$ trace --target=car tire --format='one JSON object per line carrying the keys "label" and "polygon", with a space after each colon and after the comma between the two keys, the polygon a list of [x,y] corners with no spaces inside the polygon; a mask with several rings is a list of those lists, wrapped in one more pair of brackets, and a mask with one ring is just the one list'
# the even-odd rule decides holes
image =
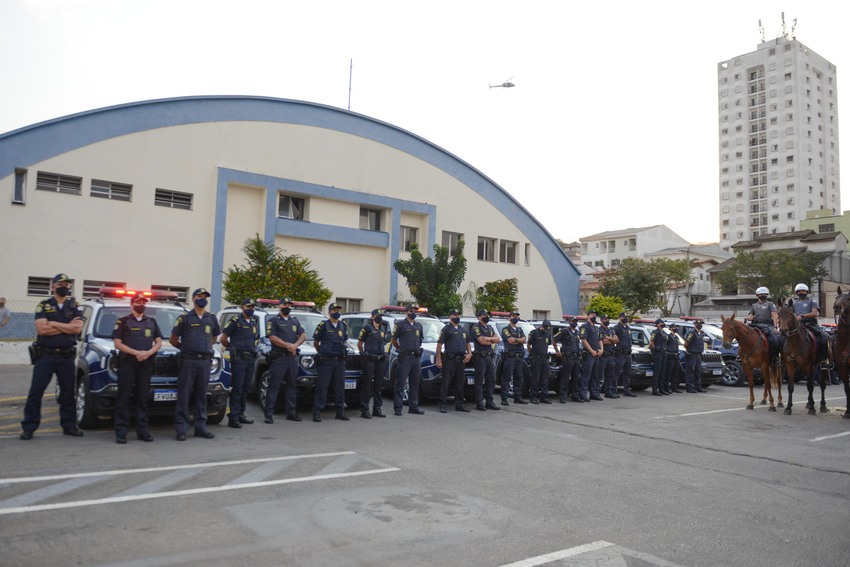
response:
{"label": "car tire", "polygon": [[227,413],[227,406],[223,407],[218,413],[214,414],[208,414],[207,419],[207,424],[216,425],[222,422]]}
{"label": "car tire", "polygon": [[743,370],[741,363],[735,360],[726,361],[726,369],[722,376],[722,383],[727,386],[735,386],[733,387],[741,386],[747,380]]}
{"label": "car tire", "polygon": [[86,377],[80,377],[77,382],[75,403],[77,424],[82,429],[90,429],[95,428],[101,425],[101,421],[94,410],[93,404],[89,389],[88,381]]}

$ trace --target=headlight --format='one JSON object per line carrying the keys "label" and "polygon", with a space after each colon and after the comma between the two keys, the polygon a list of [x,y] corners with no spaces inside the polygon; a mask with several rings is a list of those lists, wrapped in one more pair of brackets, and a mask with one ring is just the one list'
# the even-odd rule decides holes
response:
{"label": "headlight", "polygon": [[117,353],[112,355],[107,358],[108,370],[112,373],[117,374],[117,367],[118,357]]}
{"label": "headlight", "polygon": [[221,369],[221,365],[222,359],[218,357],[214,357],[212,358],[211,369],[211,374],[215,374],[216,373]]}
{"label": "headlight", "polygon": [[312,369],[315,365],[315,358],[311,355],[305,355],[301,357],[299,361],[302,367],[306,369]]}

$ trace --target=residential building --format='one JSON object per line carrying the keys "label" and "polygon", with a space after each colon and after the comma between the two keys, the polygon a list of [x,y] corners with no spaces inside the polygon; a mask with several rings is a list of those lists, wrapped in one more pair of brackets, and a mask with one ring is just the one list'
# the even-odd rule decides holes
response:
{"label": "residential building", "polygon": [[690,245],[686,240],[664,225],[655,225],[646,227],[608,231],[580,238],[581,248],[581,263],[591,267],[609,268],[618,266],[624,258],[645,258],[646,254],[669,248],[686,247]]}
{"label": "residential building", "polygon": [[[819,233],[840,232],[850,241],[850,211],[845,211],[840,215],[833,215],[832,211],[822,210],[808,211],[806,217],[801,223],[801,230],[809,229]],[[848,251],[850,254],[850,245],[848,245]]]}
{"label": "residential building", "polygon": [[688,260],[693,266],[691,271],[692,283],[670,288],[667,293],[668,301],[668,308],[672,314],[681,315],[693,315],[693,305],[709,298],[713,289],[710,269],[732,258],[733,254],[722,249],[717,242],[705,244],[690,244],[685,247],[673,247],[645,254],[645,259],[651,261],[655,259],[665,258],[673,260]]}

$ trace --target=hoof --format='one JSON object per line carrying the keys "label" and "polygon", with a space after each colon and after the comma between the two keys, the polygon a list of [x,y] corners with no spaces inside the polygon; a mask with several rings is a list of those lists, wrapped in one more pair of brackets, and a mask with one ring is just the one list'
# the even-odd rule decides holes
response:
{"label": "hoof", "polygon": [[776,408],[774,406],[770,406],[772,407],[769,407],[768,411],[771,412],[776,412]]}
{"label": "hoof", "polygon": [[779,402],[776,407],[782,408],[784,407],[784,403],[783,402]]}
{"label": "hoof", "polygon": [[767,400],[763,400],[765,399],[761,400],[760,405],[767,405]]}
{"label": "hoof", "polygon": [[814,410],[814,403],[812,402],[808,402],[806,405],[806,409]]}
{"label": "hoof", "polygon": [[819,409],[819,412],[822,413],[828,413],[829,411],[826,405],[821,405]]}
{"label": "hoof", "polygon": [[814,408],[809,408],[807,411],[808,415],[816,415],[816,412]]}
{"label": "hoof", "polygon": [[751,404],[749,405],[747,405],[746,408],[748,410],[753,410],[754,408],[755,407]]}
{"label": "hoof", "polygon": [[792,415],[792,408],[788,407],[783,411],[784,415]]}

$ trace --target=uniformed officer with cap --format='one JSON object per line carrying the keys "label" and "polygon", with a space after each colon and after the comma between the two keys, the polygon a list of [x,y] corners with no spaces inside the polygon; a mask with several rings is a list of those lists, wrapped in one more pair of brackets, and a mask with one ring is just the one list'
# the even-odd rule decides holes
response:
{"label": "uniformed officer with cap", "polygon": [[620,384],[623,388],[623,395],[626,397],[637,397],[631,390],[630,384],[631,370],[631,357],[632,341],[631,332],[628,322],[628,316],[624,311],[618,314],[618,322],[613,328],[613,332],[618,339],[613,372],[615,385]]}
{"label": "uniformed officer with cap", "polygon": [[482,411],[501,409],[494,402],[495,376],[495,364],[494,360],[496,344],[501,342],[501,338],[489,324],[489,312],[485,309],[481,309],[477,312],[478,322],[471,327],[471,332],[474,343],[475,371],[475,384],[476,410]]}
{"label": "uniformed officer with cap", "polygon": [[215,316],[206,311],[210,294],[205,288],[199,288],[192,293],[193,309],[179,316],[170,334],[170,344],[180,350],[181,367],[178,377],[178,390],[174,421],[177,441],[185,441],[190,421],[189,408],[190,398],[193,402],[194,426],[194,436],[212,440],[216,435],[207,429],[207,390],[211,369],[211,361],[213,354],[213,346],[221,332],[220,326]]}
{"label": "uniformed officer with cap", "polygon": [[679,356],[679,337],[678,333],[679,327],[677,323],[671,323],[669,329],[670,333],[667,344],[667,362],[665,378],[666,387],[673,393],[683,393],[679,387],[683,374],[682,367]]}
{"label": "uniformed officer with cap", "polygon": [[[390,339],[387,326],[383,321],[383,310],[379,308],[372,311],[370,321],[363,326],[358,336],[358,349],[361,355],[361,362],[362,376],[358,385],[361,407],[361,417],[367,419],[374,417],[383,418],[387,417],[382,410],[383,402],[381,392],[383,379],[386,374],[388,361],[386,347]],[[370,413],[370,400],[372,400],[372,410]]]}
{"label": "uniformed officer with cap", "polygon": [[442,329],[437,342],[435,359],[437,368],[441,370],[441,381],[439,411],[447,414],[447,398],[450,387],[454,390],[455,411],[466,412],[471,411],[464,406],[465,365],[472,357],[467,329],[460,326],[460,314],[458,310],[452,308],[449,313],[449,322]]}
{"label": "uniformed officer with cap", "polygon": [[325,407],[329,388],[332,383],[334,390],[334,402],[336,409],[335,420],[349,421],[345,411],[345,363],[347,351],[346,347],[348,338],[347,324],[340,320],[342,307],[336,303],[332,303],[329,307],[329,318],[319,323],[316,328],[313,335],[314,345],[319,357],[316,389],[314,394],[313,417],[313,422],[322,422],[321,412]]}
{"label": "uniformed officer with cap", "polygon": [[617,391],[617,384],[614,379],[614,370],[616,351],[619,340],[612,327],[609,326],[610,320],[609,315],[603,314],[601,317],[600,335],[603,348],[603,354],[599,361],[599,377],[602,382],[602,392],[605,398],[611,398],[615,399],[619,398]]}
{"label": "uniformed officer with cap", "polygon": [[530,403],[535,404],[543,403],[548,404],[552,403],[548,400],[549,384],[549,347],[552,343],[551,324],[550,320],[543,320],[541,324],[530,332],[527,338],[531,368],[530,391]]}
{"label": "uniformed officer with cap", "polygon": [[423,328],[421,324],[415,321],[417,314],[417,308],[413,303],[406,306],[407,317],[395,323],[392,339],[392,344],[397,349],[399,357],[398,370],[395,377],[394,390],[394,413],[397,417],[402,415],[404,390],[406,383],[408,388],[408,414],[424,414],[424,410],[419,407],[419,385],[421,374],[421,362],[423,335]]}
{"label": "uniformed officer with cap", "polygon": [[667,351],[667,335],[664,331],[665,324],[663,320],[659,318],[655,322],[655,329],[651,332],[650,337],[649,347],[653,357],[652,396],[658,396],[667,395],[669,394],[664,385],[664,377],[666,369]]}
{"label": "uniformed officer with cap", "polygon": [[279,311],[278,315],[266,318],[266,335],[271,343],[271,350],[268,357],[269,363],[269,383],[264,408],[264,422],[271,425],[274,421],[273,417],[280,389],[283,384],[285,391],[286,419],[290,421],[299,422],[303,419],[297,414],[297,394],[296,383],[298,368],[298,347],[306,341],[306,332],[297,317],[291,314],[293,302],[289,297],[279,299]]}
{"label": "uniformed officer with cap", "polygon": [[37,306],[35,312],[35,326],[38,337],[31,385],[25,406],[20,437],[23,440],[30,440],[41,422],[41,406],[44,393],[55,373],[59,389],[60,421],[64,434],[76,437],[83,436],[83,432],[77,427],[76,420],[75,391],[75,369],[76,337],[82,330],[83,323],[82,314],[71,294],[71,280],[65,273],[54,276],[51,283],[52,297],[42,301]]}
{"label": "uniformed officer with cap", "polygon": [[146,442],[152,442],[153,438],[149,430],[148,403],[151,378],[155,365],[156,353],[161,348],[162,334],[156,319],[145,314],[148,299],[141,295],[133,296],[131,313],[122,317],[117,320],[112,333],[115,348],[119,351],[117,373],[117,393],[114,417],[114,428],[117,444],[126,444],[129,427],[129,409],[131,396],[135,396],[136,414],[136,430],[137,438]]}
{"label": "uniformed officer with cap", "polygon": [[525,345],[527,338],[522,328],[517,325],[520,315],[518,311],[510,312],[509,324],[502,329],[502,339],[505,344],[503,355],[504,360],[502,368],[501,383],[501,404],[507,407],[509,392],[513,381],[514,402],[518,404],[528,404],[522,397],[523,376],[526,365],[524,358],[525,354]]}
{"label": "uniformed officer with cap", "polygon": [[686,352],[686,368],[685,372],[686,386],[686,392],[690,393],[701,392],[706,392],[701,383],[702,365],[702,356],[705,346],[704,340],[706,335],[701,329],[704,323],[702,319],[699,319],[694,322],[694,328],[687,333],[684,340]]}
{"label": "uniformed officer with cap", "polygon": [[580,372],[581,344],[577,328],[578,324],[575,316],[567,316],[568,327],[561,330],[554,338],[554,346],[556,354],[562,361],[561,376],[559,391],[559,402],[565,404],[569,395],[574,402],[583,402],[584,400],[578,396]]}
{"label": "uniformed officer with cap", "polygon": [[577,395],[583,402],[588,402],[592,399],[598,401],[603,400],[599,394],[599,385],[597,380],[593,379],[598,361],[603,353],[599,338],[599,332],[596,326],[596,310],[591,308],[587,312],[587,320],[579,327],[579,337],[584,350],[583,355],[584,356]]}
{"label": "uniformed officer with cap", "polygon": [[230,351],[231,386],[229,402],[228,426],[232,428],[241,428],[243,424],[252,424],[253,420],[245,415],[247,396],[247,381],[253,376],[257,355],[257,347],[259,339],[258,321],[254,314],[254,302],[250,299],[244,299],[241,303],[241,316],[233,316],[222,331],[221,344]]}

